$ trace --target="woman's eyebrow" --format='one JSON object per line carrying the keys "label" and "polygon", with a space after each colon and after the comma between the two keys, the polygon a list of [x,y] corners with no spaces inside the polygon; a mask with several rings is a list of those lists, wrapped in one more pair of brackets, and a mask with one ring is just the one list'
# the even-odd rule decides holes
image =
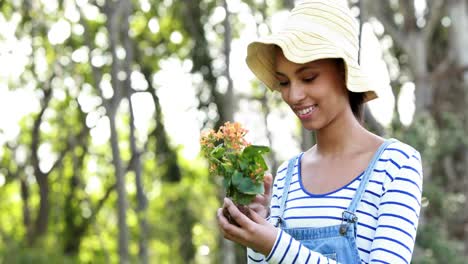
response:
{"label": "woman's eyebrow", "polygon": [[275,72],[276,75],[278,75],[282,76],[287,77],[286,74],[279,72]]}
{"label": "woman's eyebrow", "polygon": [[313,69],[317,67],[313,67],[309,65],[305,65],[307,66],[303,66],[296,70],[295,73],[295,74],[299,74],[304,71],[309,69]]}
{"label": "woman's eyebrow", "polygon": [[[313,69],[317,67],[311,67],[313,66],[305,65],[307,66],[303,66],[296,70],[295,73],[296,75],[299,74],[304,71],[309,69]],[[279,72],[275,72],[276,75],[279,75],[287,77],[286,74]]]}

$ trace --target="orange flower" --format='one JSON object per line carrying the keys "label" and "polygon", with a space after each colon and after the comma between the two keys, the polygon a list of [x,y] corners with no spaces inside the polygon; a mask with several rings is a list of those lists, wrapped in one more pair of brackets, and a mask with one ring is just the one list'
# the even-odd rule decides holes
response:
{"label": "orange flower", "polygon": [[213,163],[211,165],[210,163],[209,171],[212,173],[216,171],[217,167],[217,165]]}

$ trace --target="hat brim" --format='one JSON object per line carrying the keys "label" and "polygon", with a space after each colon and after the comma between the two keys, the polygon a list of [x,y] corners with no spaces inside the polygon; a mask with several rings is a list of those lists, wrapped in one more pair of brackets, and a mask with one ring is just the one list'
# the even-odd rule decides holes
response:
{"label": "hat brim", "polygon": [[248,66],[257,78],[263,82],[266,86],[272,90],[278,90],[278,82],[275,76],[275,46],[280,47],[285,57],[290,61],[295,63],[302,64],[325,58],[340,58],[344,61],[346,73],[346,86],[349,91],[365,94],[364,99],[364,103],[378,97],[372,86],[369,79],[355,60],[351,54],[347,54],[341,48],[337,47],[330,41],[318,35],[299,31],[288,30],[258,39],[248,45],[246,62]]}

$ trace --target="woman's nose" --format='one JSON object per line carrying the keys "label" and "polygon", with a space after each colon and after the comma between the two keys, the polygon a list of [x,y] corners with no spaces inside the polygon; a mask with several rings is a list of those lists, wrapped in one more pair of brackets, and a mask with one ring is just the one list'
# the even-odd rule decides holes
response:
{"label": "woman's nose", "polygon": [[289,93],[289,98],[292,103],[296,103],[301,101],[302,100],[306,97],[305,88],[303,85],[292,82],[290,86]]}

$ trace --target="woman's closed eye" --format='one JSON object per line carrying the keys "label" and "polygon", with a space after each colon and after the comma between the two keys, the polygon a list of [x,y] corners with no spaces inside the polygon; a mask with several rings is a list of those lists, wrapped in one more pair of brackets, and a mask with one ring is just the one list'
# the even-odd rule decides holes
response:
{"label": "woman's closed eye", "polygon": [[309,83],[315,80],[317,76],[318,75],[312,75],[314,76],[307,77],[303,79],[303,82],[308,83]]}
{"label": "woman's closed eye", "polygon": [[[318,76],[318,74],[313,74],[315,75],[312,75],[302,78],[302,81],[305,83],[310,83],[314,81]],[[290,84],[290,80],[278,80],[278,85],[281,87],[285,87],[289,85]]]}

